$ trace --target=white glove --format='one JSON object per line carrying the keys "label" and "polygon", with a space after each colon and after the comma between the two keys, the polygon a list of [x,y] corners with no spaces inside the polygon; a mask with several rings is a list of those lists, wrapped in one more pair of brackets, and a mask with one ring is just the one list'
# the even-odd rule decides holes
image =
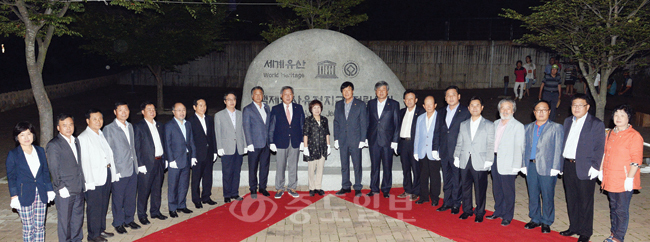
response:
{"label": "white glove", "polygon": [[245,147],[244,150],[243,154],[247,154],[249,150],[247,149],[249,148]]}
{"label": "white glove", "polygon": [[634,178],[629,178],[629,177],[625,179],[624,186],[625,191],[632,191],[633,189],[633,182]]}
{"label": "white glove", "polygon": [[218,155],[219,154],[215,153],[214,152],[213,161],[216,161],[218,156]]}
{"label": "white glove", "polygon": [[85,185],[86,191],[95,190],[95,185],[91,183],[86,183]]}
{"label": "white glove", "polygon": [[217,154],[220,156],[223,156],[225,153],[224,149],[218,149],[218,150]]}
{"label": "white glove", "polygon": [[331,149],[330,145],[327,145],[327,155],[329,156],[331,153]]}
{"label": "white glove", "polygon": [[441,159],[439,155],[438,151],[434,150],[433,152],[432,150],[432,158],[435,160],[439,160]]}
{"label": "white glove", "polygon": [[360,146],[357,148],[362,149],[365,147],[366,147],[366,143],[364,142],[360,142],[359,145]]}
{"label": "white glove", "polygon": [[603,179],[603,171],[601,171],[603,170],[599,171],[598,178],[598,180],[602,181]]}
{"label": "white glove", "polygon": [[588,172],[588,176],[590,177],[590,180],[592,180],[596,178],[598,175],[599,173],[600,172],[592,167],[591,166]]}
{"label": "white glove", "polygon": [[493,164],[493,162],[485,162],[484,167],[485,168],[490,168]]}
{"label": "white glove", "polygon": [[277,152],[277,148],[276,148],[275,144],[270,144],[270,150],[273,152]]}
{"label": "white glove", "polygon": [[458,157],[454,157],[454,166],[458,168],[459,168],[460,164],[460,161]]}
{"label": "white glove", "polygon": [[391,142],[391,147],[394,151],[394,152],[397,156],[398,151],[397,153],[398,144],[394,142],[392,144]]}
{"label": "white glove", "polygon": [[113,182],[118,182],[121,177],[122,176],[118,173],[116,173],[115,177],[115,181]]}
{"label": "white glove", "polygon": [[10,203],[10,207],[15,209],[19,211],[21,207],[18,196],[12,198]]}
{"label": "white glove", "polygon": [[59,190],[59,195],[63,198],[64,198],[70,197],[70,195],[66,187],[63,188]]}
{"label": "white glove", "polygon": [[196,165],[198,162],[196,158],[191,158],[191,166],[196,166]]}
{"label": "white glove", "polygon": [[148,173],[147,172],[146,167],[144,166],[139,166],[138,168],[138,172],[144,174]]}
{"label": "white glove", "polygon": [[169,163],[169,167],[171,168],[178,169],[177,164],[175,161],[173,161]]}
{"label": "white glove", "polygon": [[165,162],[165,169],[169,168],[168,167],[168,163],[169,163],[166,159]]}
{"label": "white glove", "polygon": [[561,173],[560,172],[560,171],[555,169],[551,169],[550,174],[550,176],[556,176]]}
{"label": "white glove", "polygon": [[515,173],[519,173],[521,170],[521,168],[513,168],[512,172],[513,171]]}
{"label": "white glove", "polygon": [[305,146],[304,145],[303,141],[302,143],[301,141],[299,148],[300,151],[303,151]]}
{"label": "white glove", "polygon": [[247,148],[249,152],[254,152],[254,146],[252,143],[250,146],[249,144]]}
{"label": "white glove", "polygon": [[369,147],[369,143],[367,138],[364,143],[364,147]]}
{"label": "white glove", "polygon": [[309,156],[309,152],[308,148],[307,148],[303,150],[303,155],[305,156]]}
{"label": "white glove", "polygon": [[420,159],[418,159],[418,154],[414,154],[414,157],[416,161]]}
{"label": "white glove", "polygon": [[338,150],[339,149],[339,145],[338,140],[335,140],[334,143],[334,148]]}
{"label": "white glove", "polygon": [[527,167],[523,167],[519,170],[525,175],[527,175]]}
{"label": "white glove", "polygon": [[55,198],[56,197],[56,193],[53,191],[48,191],[47,193],[48,199],[48,203],[52,202]]}

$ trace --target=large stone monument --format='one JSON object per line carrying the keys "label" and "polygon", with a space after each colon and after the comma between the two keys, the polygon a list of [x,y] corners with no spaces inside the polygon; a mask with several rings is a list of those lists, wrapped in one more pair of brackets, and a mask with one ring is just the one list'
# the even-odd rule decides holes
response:
{"label": "large stone monument", "polygon": [[[351,81],[355,85],[354,96],[365,102],[375,97],[374,86],[377,81],[386,81],[389,85],[389,96],[402,104],[404,88],[396,76],[384,62],[376,54],[354,39],[344,34],[329,30],[313,29],[293,33],[276,40],[259,53],[250,65],[245,80],[242,96],[242,108],[252,102],[250,90],[255,86],[262,86],[265,91],[264,101],[271,107],[281,103],[280,96],[280,91],[283,86],[292,86],[294,90],[294,102],[300,104],[304,107],[306,116],[310,116],[308,105],[311,100],[318,99],[323,103],[323,115],[329,119],[332,149],[332,153],[325,162],[326,167],[340,167],[339,151],[334,149],[333,124],[335,103],[343,98],[339,88],[344,81]],[[370,163],[367,147],[363,152],[364,177],[369,177],[369,171]],[[339,180],[333,179],[333,185],[328,185],[327,177],[323,177],[323,185],[333,189],[340,189],[340,168],[338,172]],[[394,182],[401,183],[401,171],[393,176]],[[300,185],[306,185],[306,175],[299,174]],[[394,159],[395,166],[400,167],[398,159]],[[364,178],[364,185],[369,185],[368,180]],[[299,166],[306,166],[306,163],[301,161]],[[269,179],[270,183],[275,179]]]}

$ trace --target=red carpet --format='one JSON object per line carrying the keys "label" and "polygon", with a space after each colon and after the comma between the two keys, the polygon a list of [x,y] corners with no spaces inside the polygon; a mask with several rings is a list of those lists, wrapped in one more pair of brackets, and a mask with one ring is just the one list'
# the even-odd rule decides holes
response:
{"label": "red carpet", "polygon": [[[299,192],[301,198],[295,199],[286,193],[281,199],[274,199],[275,192],[271,192],[271,197],[265,197],[259,194],[257,199],[250,199],[248,194],[243,201],[230,203],[213,209],[205,213],[149,235],[136,241],[148,242],[175,241],[241,241],[257,233],[286,218],[292,214],[314,203],[323,198],[322,196],[309,197],[308,192]],[[191,239],[188,235],[192,235]]]}
{"label": "red carpet", "polygon": [[[454,215],[449,211],[441,212],[436,211],[438,207],[432,207],[430,203],[418,205],[405,199],[400,199],[396,198],[395,194],[401,194],[404,190],[401,188],[392,188],[390,198],[384,198],[381,195],[370,197],[365,196],[358,199],[351,193],[346,196],[341,198],[367,208],[431,231],[437,234],[456,241],[576,241],[576,238],[560,236],[555,230],[548,234],[542,234],[540,227],[530,230],[524,228],[525,222],[515,220],[508,226],[500,226],[501,219],[491,220],[486,219],[481,223],[474,223],[474,215],[466,220],[459,220],[460,214]],[[486,215],[491,215],[493,211],[488,211]],[[442,200],[438,203],[442,206]],[[364,191],[365,194],[370,191]]]}

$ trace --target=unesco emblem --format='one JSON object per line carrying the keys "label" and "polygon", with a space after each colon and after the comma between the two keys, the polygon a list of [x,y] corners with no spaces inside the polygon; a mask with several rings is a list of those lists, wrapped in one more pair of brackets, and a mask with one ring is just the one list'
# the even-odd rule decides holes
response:
{"label": "unesco emblem", "polygon": [[357,76],[359,72],[359,67],[357,63],[353,61],[350,61],[344,65],[343,68],[344,75],[347,77],[353,78]]}

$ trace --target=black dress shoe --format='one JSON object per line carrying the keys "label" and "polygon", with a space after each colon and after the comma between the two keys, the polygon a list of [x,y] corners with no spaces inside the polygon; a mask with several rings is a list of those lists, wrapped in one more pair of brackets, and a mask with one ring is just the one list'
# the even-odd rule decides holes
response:
{"label": "black dress shoe", "polygon": [[581,236],[583,235],[579,236],[578,241],[579,242],[589,242],[590,240],[590,236]]}
{"label": "black dress shoe", "polygon": [[372,191],[368,193],[367,196],[374,196],[379,194],[379,192],[374,192]]}
{"label": "black dress shoe", "polygon": [[541,227],[541,232],[544,233],[550,233],[551,230],[549,225],[542,224]]}
{"label": "black dress shoe", "polygon": [[499,217],[493,214],[489,216],[484,217],[491,220],[493,220],[499,218]]}
{"label": "black dress shoe", "polygon": [[264,189],[259,189],[259,191],[262,195],[267,197],[270,196],[270,193]]}
{"label": "black dress shoe", "polygon": [[451,214],[458,214],[460,211],[460,209],[458,208],[452,208],[451,210]]}
{"label": "black dress shoe", "polygon": [[170,211],[169,214],[170,212],[170,217],[174,218],[178,217],[178,215],[176,211]]}
{"label": "black dress shoe", "polygon": [[210,199],[206,201],[201,202],[204,204],[213,205],[217,205],[217,202],[214,201]]}
{"label": "black dress shoe", "polygon": [[231,198],[225,198],[224,201],[224,203],[230,203],[231,202]]}
{"label": "black dress shoe", "polygon": [[100,236],[95,237],[97,238],[90,239],[87,241],[92,242],[103,242],[108,241],[107,239]]}
{"label": "black dress shoe", "polygon": [[389,198],[390,197],[390,193],[383,193],[383,197],[385,198]]}
{"label": "black dress shoe", "polygon": [[201,203],[200,203],[194,203],[195,207],[198,209],[204,208],[203,207]]}
{"label": "black dress shoe", "polygon": [[441,212],[451,209],[451,207],[443,205],[444,206],[442,206],[435,210]]}
{"label": "black dress shoe", "polygon": [[483,222],[483,216],[476,216],[475,221],[476,223],[480,223]]}
{"label": "black dress shoe", "polygon": [[123,234],[127,233],[127,231],[123,225],[116,227],[115,228],[116,232],[119,234]]}
{"label": "black dress shoe", "polygon": [[232,199],[238,201],[242,201],[243,199],[243,197],[237,196],[233,197],[232,198]]}
{"label": "black dress shoe", "polygon": [[342,196],[346,194],[351,192],[351,189],[342,189],[344,188],[340,189],[337,193],[336,191],[335,195],[340,196]]}
{"label": "black dress shoe", "polygon": [[100,236],[104,238],[109,238],[114,236],[114,233],[111,233],[109,232],[104,231],[100,233]]}
{"label": "black dress shoe", "polygon": [[526,230],[527,229],[533,229],[540,226],[540,224],[530,221],[529,223],[528,223],[524,226]]}
{"label": "black dress shoe", "polygon": [[140,217],[139,220],[142,225],[146,225],[150,224],[150,221],[146,218],[148,217]]}
{"label": "black dress shoe", "polygon": [[423,204],[430,201],[422,199],[421,199],[418,200],[414,203],[417,204]]}
{"label": "black dress shoe", "polygon": [[512,220],[502,220],[501,224],[502,226],[506,226],[510,225],[511,221]]}
{"label": "black dress shoe", "polygon": [[439,199],[434,199],[436,200],[431,201],[431,205],[434,206],[434,207],[439,205]]}
{"label": "black dress shoe", "polygon": [[193,213],[193,211],[186,208],[180,208],[182,209],[178,209],[176,210],[187,214]]}
{"label": "black dress shoe", "polygon": [[127,223],[129,224],[124,224],[124,227],[130,227],[132,229],[138,229],[142,227],[136,223],[132,221],[133,222]]}
{"label": "black dress shoe", "polygon": [[320,189],[321,190],[317,190],[317,193],[321,196],[323,196],[325,194],[324,190]]}
{"label": "black dress shoe", "polygon": [[462,214],[461,214],[459,218],[460,220],[464,220],[474,215],[469,213],[464,213]]}
{"label": "black dress shoe", "polygon": [[309,196],[311,197],[315,196],[315,192],[316,194],[315,190],[309,190]]}
{"label": "black dress shoe", "polygon": [[153,215],[150,217],[155,218],[161,220],[166,220],[168,217],[161,214],[157,214],[159,215]]}
{"label": "black dress shoe", "polygon": [[361,197],[362,195],[361,191],[359,190],[355,190],[355,197]]}
{"label": "black dress shoe", "polygon": [[570,230],[564,230],[566,231],[561,231],[559,234],[563,236],[569,236],[576,235],[577,233]]}

